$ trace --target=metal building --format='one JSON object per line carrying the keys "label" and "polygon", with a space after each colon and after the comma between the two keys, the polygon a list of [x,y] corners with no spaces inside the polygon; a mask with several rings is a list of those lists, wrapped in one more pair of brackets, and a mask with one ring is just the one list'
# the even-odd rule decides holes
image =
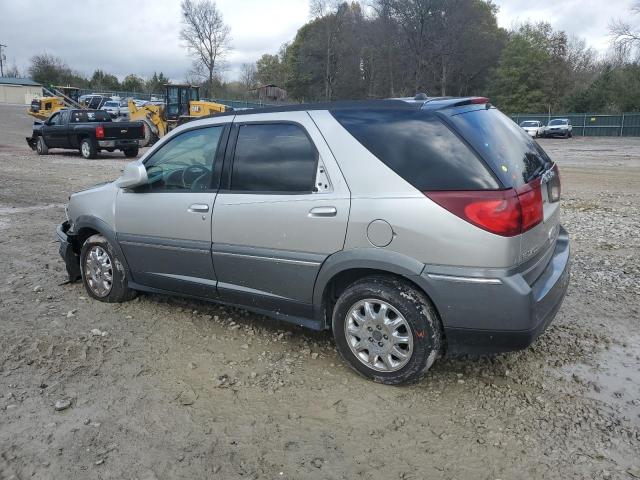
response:
{"label": "metal building", "polygon": [[30,104],[33,99],[43,95],[42,85],[30,79],[24,78],[20,78],[0,77],[0,103],[26,104]]}

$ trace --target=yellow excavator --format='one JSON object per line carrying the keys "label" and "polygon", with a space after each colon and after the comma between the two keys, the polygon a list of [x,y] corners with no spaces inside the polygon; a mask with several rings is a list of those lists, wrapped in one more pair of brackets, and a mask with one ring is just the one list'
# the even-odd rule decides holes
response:
{"label": "yellow excavator", "polygon": [[45,96],[32,100],[30,107],[27,113],[39,120],[46,120],[54,113],[65,108],[79,108],[78,99],[79,90],[77,87],[63,86],[55,86],[50,89],[44,88]]}
{"label": "yellow excavator", "polygon": [[165,84],[164,102],[149,102],[139,105],[132,99],[128,99],[129,121],[143,121],[145,128],[145,138],[141,146],[151,145],[178,125],[197,118],[221,113],[232,110],[231,108],[219,103],[200,100],[198,86],[187,84]]}

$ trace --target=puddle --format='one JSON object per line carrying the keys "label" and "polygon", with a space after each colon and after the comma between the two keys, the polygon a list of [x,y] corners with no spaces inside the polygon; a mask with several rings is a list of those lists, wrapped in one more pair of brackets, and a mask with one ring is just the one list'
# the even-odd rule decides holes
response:
{"label": "puddle", "polygon": [[600,401],[616,408],[636,427],[640,427],[640,336],[631,336],[626,341],[626,346],[620,345],[612,345],[607,349],[597,355],[590,364],[578,363],[566,365],[561,370],[566,377],[568,381],[573,381],[573,375],[577,376],[588,388],[585,397]]}

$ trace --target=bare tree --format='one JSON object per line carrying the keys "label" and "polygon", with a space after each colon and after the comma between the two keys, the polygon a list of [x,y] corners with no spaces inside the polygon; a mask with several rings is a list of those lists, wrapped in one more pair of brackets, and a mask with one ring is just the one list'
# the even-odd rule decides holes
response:
{"label": "bare tree", "polygon": [[311,0],[310,5],[310,16],[316,20],[323,19],[325,42],[325,52],[324,56],[325,72],[324,76],[325,92],[325,100],[328,101],[332,99],[332,86],[334,79],[333,71],[331,67],[334,60],[334,55],[337,27],[338,29],[336,13],[340,4],[339,0]]}
{"label": "bare tree", "polygon": [[220,68],[220,63],[231,49],[231,43],[230,28],[224,22],[222,15],[213,0],[183,0],[181,4],[183,19],[183,27],[180,33],[180,38],[185,41],[190,55],[195,58],[195,63],[202,65],[207,74],[208,82],[208,97],[212,96],[212,87],[216,69]]}
{"label": "bare tree", "polygon": [[241,66],[241,70],[240,81],[244,90],[246,92],[254,88],[256,81],[257,74],[256,65],[253,63],[243,63]]}
{"label": "bare tree", "polygon": [[[635,53],[637,59],[640,59],[640,20],[634,25],[633,21],[615,20],[611,22],[609,29],[613,42],[614,49],[621,55],[626,58]],[[635,13],[636,19],[640,19],[640,0],[636,0],[631,7],[632,19]]]}

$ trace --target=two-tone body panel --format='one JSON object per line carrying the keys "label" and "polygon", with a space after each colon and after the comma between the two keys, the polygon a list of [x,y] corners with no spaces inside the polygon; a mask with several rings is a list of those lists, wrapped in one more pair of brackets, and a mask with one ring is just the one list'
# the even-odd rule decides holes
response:
{"label": "two-tone body panel", "polygon": [[[416,285],[434,302],[451,351],[520,349],[544,329],[559,307],[567,286],[569,258],[568,237],[559,225],[559,205],[549,192],[554,179],[549,169],[539,181],[544,212],[538,224],[518,235],[500,235],[479,227],[442,206],[374,154],[335,117],[332,108],[369,108],[357,104],[346,106],[285,107],[262,111],[226,114],[191,122],[172,131],[141,158],[150,181],[134,188],[117,188],[114,183],[73,195],[68,209],[71,226],[58,231],[62,243],[77,252],[82,229],[102,232],[121,252],[130,283],[135,289],[182,294],[237,305],[318,329],[329,328],[332,289],[343,280],[371,273],[402,277]],[[473,160],[479,188],[500,192],[515,187],[506,183],[514,165],[493,165],[451,117],[488,110],[488,106],[454,102],[446,98],[427,112],[428,121],[445,133],[438,136],[440,156],[453,155],[453,165]],[[274,184],[274,174],[261,163],[261,148],[282,178],[283,189],[259,188],[268,177]],[[394,103],[375,102],[375,108],[421,108]],[[502,126],[508,137],[512,128],[525,135],[516,124]],[[301,172],[309,178],[300,184],[291,172]],[[446,146],[449,137],[457,142],[455,149]],[[65,259],[74,257],[65,250]]]}

